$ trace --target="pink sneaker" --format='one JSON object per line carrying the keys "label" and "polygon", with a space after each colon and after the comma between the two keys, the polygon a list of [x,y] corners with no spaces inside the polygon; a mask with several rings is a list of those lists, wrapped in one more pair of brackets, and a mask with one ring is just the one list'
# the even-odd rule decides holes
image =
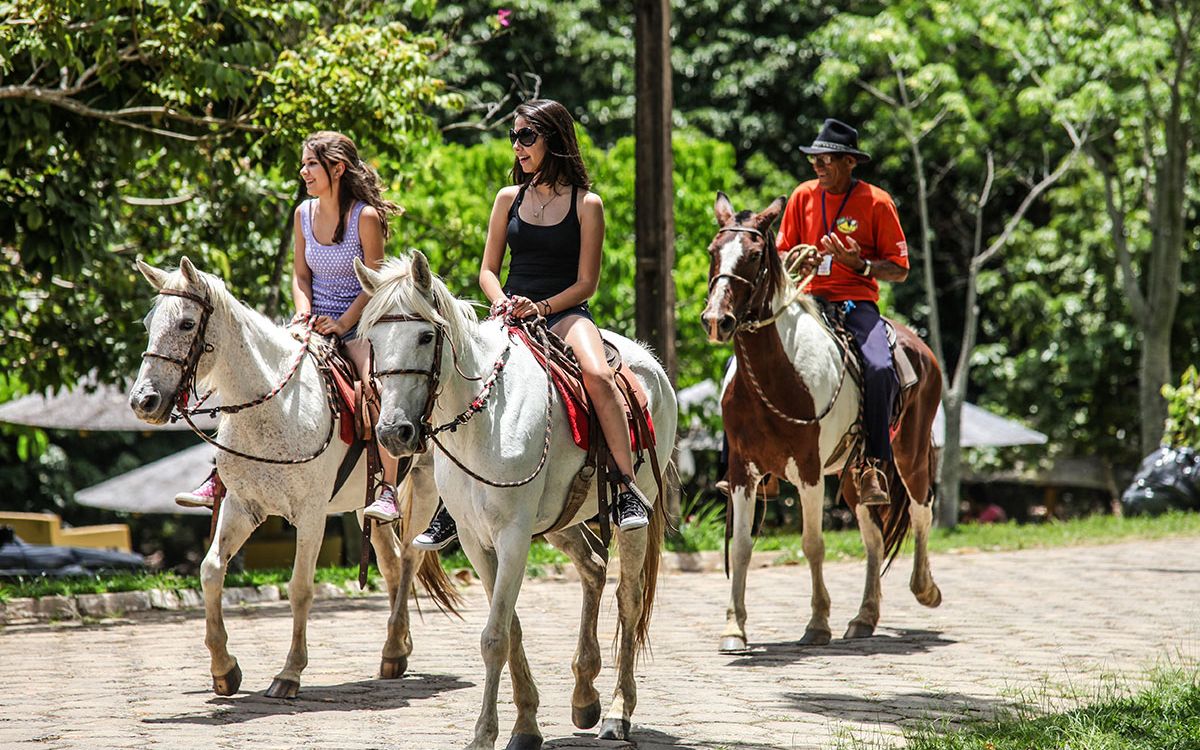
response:
{"label": "pink sneaker", "polygon": [[364,510],[364,515],[375,520],[380,523],[389,523],[399,520],[400,514],[396,505],[396,498],[394,489],[389,485],[385,484],[377,499]]}
{"label": "pink sneaker", "polygon": [[215,468],[214,468],[206,480],[194,490],[177,494],[174,501],[179,505],[185,507],[205,507],[210,509],[214,507],[215,498],[219,495],[224,496],[225,488]]}

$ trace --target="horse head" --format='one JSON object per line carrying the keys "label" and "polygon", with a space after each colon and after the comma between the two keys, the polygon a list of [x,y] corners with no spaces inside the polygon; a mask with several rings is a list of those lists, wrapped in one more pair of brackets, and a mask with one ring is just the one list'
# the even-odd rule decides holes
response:
{"label": "horse head", "polygon": [[701,316],[710,341],[724,343],[730,340],[741,323],[763,314],[787,278],[777,253],[771,227],[782,211],[786,202],[785,197],[779,197],[758,214],[747,210],[736,212],[724,192],[718,192],[714,209],[719,228],[708,250],[710,257],[707,305]]}
{"label": "horse head", "polygon": [[194,378],[203,379],[208,368],[203,355],[213,350],[213,332],[208,330],[208,322],[218,295],[213,292],[224,288],[216,278],[200,272],[185,256],[176,272],[164,271],[137,260],[137,268],[158,293],[158,298],[144,320],[148,333],[148,343],[139,372],[129,394],[129,406],[140,419],[155,425],[166,421],[181,391],[191,386]]}
{"label": "horse head", "polygon": [[424,451],[439,386],[453,365],[451,359],[443,356],[444,349],[461,347],[468,321],[475,321],[469,304],[455,299],[442,281],[433,274],[425,255],[414,250],[410,257],[388,259],[377,273],[356,259],[355,271],[363,288],[371,298],[363,312],[360,325],[372,347],[372,375],[380,403],[377,435],[383,446],[394,456],[403,457]]}

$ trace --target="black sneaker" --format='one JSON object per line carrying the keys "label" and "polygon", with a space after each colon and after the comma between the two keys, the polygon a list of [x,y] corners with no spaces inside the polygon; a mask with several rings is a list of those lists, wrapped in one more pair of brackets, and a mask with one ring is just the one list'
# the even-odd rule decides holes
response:
{"label": "black sneaker", "polygon": [[618,528],[623,531],[629,531],[647,527],[650,521],[648,513],[650,507],[647,499],[631,480],[627,480],[623,491],[619,492],[616,505],[616,519]]}
{"label": "black sneaker", "polygon": [[443,504],[442,504],[430,523],[429,527],[414,539],[411,545],[419,549],[431,551],[441,550],[458,538],[456,523]]}

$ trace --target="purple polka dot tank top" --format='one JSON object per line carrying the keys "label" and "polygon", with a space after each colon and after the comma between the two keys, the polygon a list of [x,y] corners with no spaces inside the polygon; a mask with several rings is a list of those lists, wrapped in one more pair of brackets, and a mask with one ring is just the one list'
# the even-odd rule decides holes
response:
{"label": "purple polka dot tank top", "polygon": [[361,286],[354,272],[353,262],[355,258],[362,260],[364,256],[359,234],[359,218],[365,203],[356,201],[349,212],[341,243],[330,245],[321,244],[315,237],[313,231],[313,217],[316,209],[317,199],[308,199],[301,210],[302,230],[305,243],[305,259],[310,269],[312,281],[312,312],[316,315],[324,315],[336,318],[344,314],[361,292]]}

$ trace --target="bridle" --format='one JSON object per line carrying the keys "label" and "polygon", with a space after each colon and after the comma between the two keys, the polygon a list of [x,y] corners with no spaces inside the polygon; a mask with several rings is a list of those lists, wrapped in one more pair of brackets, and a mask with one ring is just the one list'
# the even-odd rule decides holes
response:
{"label": "bridle", "polygon": [[[262,404],[277,395],[294,376],[305,356],[311,354],[310,343],[313,330],[313,318],[309,318],[300,348],[287,374],[266,394],[258,398],[238,404],[201,408],[202,404],[212,395],[212,390],[200,398],[195,392],[195,375],[202,355],[215,351],[213,345],[205,340],[208,322],[214,310],[208,293],[203,297],[185,290],[160,289],[158,295],[175,296],[196,302],[202,309],[187,356],[180,358],[147,350],[142,355],[143,359],[151,358],[166,361],[181,368],[181,378],[170,400],[176,410],[171,413],[170,421],[175,422],[182,418],[201,439],[222,451],[253,461],[274,464],[296,464],[309,462],[320,456],[332,441],[337,411],[330,376],[326,373],[326,395],[331,417],[328,433],[321,447],[313,454],[300,458],[278,459],[252,455],[224,445],[206,433],[193,422],[192,417],[198,414],[213,416],[224,413],[231,414]],[[188,409],[189,393],[197,395],[196,405]]]}
{"label": "bridle", "polygon": [[[710,278],[708,285],[708,291],[710,295],[716,283],[722,279],[738,282],[747,286],[749,292],[743,313],[736,316],[739,320],[749,321],[754,295],[765,280],[768,272],[768,264],[764,257],[759,270],[753,281],[735,273],[722,273]],[[763,241],[767,247],[764,252],[772,251],[771,244],[768,240],[768,236],[759,230],[751,227],[734,226],[722,227],[718,232],[718,236],[723,232],[745,233],[756,237]]]}
{"label": "bridle", "polygon": [[[513,481],[495,481],[485,477],[467,467],[438,439],[438,435],[447,431],[454,432],[477,414],[485,409],[493,388],[511,353],[512,335],[508,335],[506,345],[487,376],[471,376],[464,373],[459,364],[459,356],[451,338],[450,345],[453,364],[457,373],[466,380],[482,381],[481,389],[465,410],[446,423],[435,427],[432,422],[432,413],[437,400],[444,349],[443,343],[447,338],[444,326],[419,316],[407,314],[388,314],[378,318],[377,323],[421,322],[432,325],[435,330],[434,356],[429,369],[405,368],[375,369],[373,350],[371,358],[371,382],[376,394],[381,393],[377,378],[395,375],[410,375],[425,376],[427,391],[418,432],[418,444],[415,453],[424,453],[428,448],[428,442],[432,441],[445,456],[470,476],[493,487],[515,487],[528,484],[540,473],[548,458],[553,419],[553,380],[547,371],[547,395],[545,440],[541,458],[531,473],[522,479]],[[545,345],[545,325],[540,328]]]}
{"label": "bridle", "polygon": [[146,350],[142,355],[143,359],[151,358],[165,361],[181,367],[181,377],[176,389],[171,398],[171,403],[178,405],[181,411],[186,408],[189,390],[194,390],[195,373],[201,357],[206,353],[211,353],[215,348],[205,340],[206,329],[214,308],[207,294],[203,297],[185,290],[159,289],[158,296],[175,296],[193,301],[201,307],[201,313],[187,354],[183,359]]}
{"label": "bridle", "polygon": [[[767,277],[768,262],[764,256],[758,273],[753,281],[734,273],[718,274],[709,280],[709,294],[718,279],[725,278],[745,284],[749,289],[744,314],[735,315],[738,321],[734,331],[733,340],[739,366],[746,374],[751,386],[762,403],[777,417],[792,424],[805,425],[817,424],[831,411],[839,396],[845,381],[848,368],[849,349],[845,342],[840,341],[837,336],[832,336],[841,354],[841,371],[838,383],[825,407],[813,417],[796,417],[785,413],[768,398],[757,378],[744,351],[743,334],[753,333],[775,322],[799,296],[812,278],[812,274],[798,284],[791,298],[777,311],[764,318],[751,316],[754,297]],[[718,236],[722,232],[741,232],[760,237],[768,247],[763,252],[775,252],[769,235],[750,227],[730,226],[719,229]]]}

